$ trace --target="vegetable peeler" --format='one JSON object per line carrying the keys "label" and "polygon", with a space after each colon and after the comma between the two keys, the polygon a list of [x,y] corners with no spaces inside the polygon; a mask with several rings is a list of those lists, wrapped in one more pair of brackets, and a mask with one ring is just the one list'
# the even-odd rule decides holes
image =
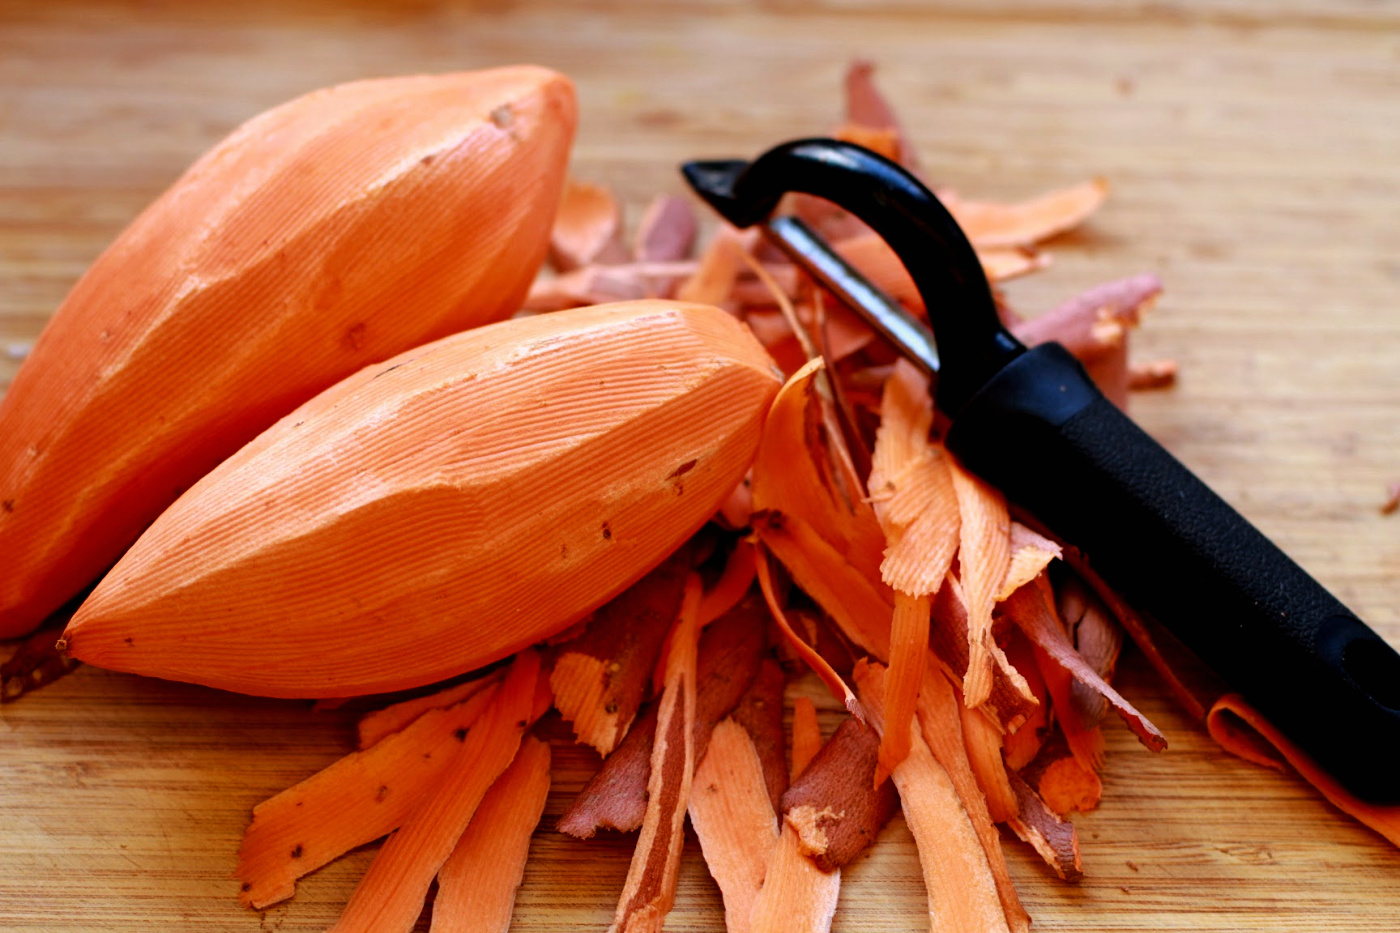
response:
{"label": "vegetable peeler", "polygon": [[[927,372],[935,373],[934,406],[949,422],[944,441],[949,452],[1057,535],[1077,546],[1100,576],[1139,610],[1163,624],[1351,793],[1374,804],[1400,803],[1400,654],[1108,400],[1073,356],[1056,342],[1026,348],[1002,325],[977,254],[951,214],[919,180],[894,162],[857,145],[830,139],[804,139],[777,146],[753,160],[694,161],[681,168],[689,185],[725,219],[739,228],[763,224],[776,242]],[[899,256],[922,296],[933,333],[849,268],[799,220],[769,217],[790,191],[826,198],[868,224]]]}

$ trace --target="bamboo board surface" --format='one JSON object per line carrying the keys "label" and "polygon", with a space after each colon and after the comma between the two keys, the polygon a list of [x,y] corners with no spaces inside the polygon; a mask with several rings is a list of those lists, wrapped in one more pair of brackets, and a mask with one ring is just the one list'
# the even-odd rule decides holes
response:
{"label": "bamboo board surface", "polygon": [[[932,10],[913,2],[691,3],[250,3],[0,5],[0,387],[13,377],[19,352],[99,250],[200,152],[253,113],[316,86],[372,75],[538,61],[567,71],[579,84],[583,117],[574,163],[578,176],[614,184],[635,212],[652,192],[681,190],[674,166],[684,158],[752,154],[780,139],[823,131],[837,119],[843,62],[869,56],[919,148],[927,177],[971,196],[1013,198],[1101,174],[1114,185],[1109,203],[1085,230],[1051,245],[1053,268],[1008,288],[1015,306],[1035,314],[1093,282],[1149,270],[1162,276],[1166,293],[1134,344],[1137,358],[1176,357],[1183,373],[1177,389],[1134,398],[1138,421],[1395,644],[1400,642],[1400,517],[1378,514],[1387,484],[1400,478],[1400,8],[1354,0],[1235,0],[1123,5],[1100,0],[953,2]],[[343,754],[352,742],[348,716],[87,669],[0,713],[0,930],[317,930],[329,925],[372,855],[371,846],[311,876],[291,902],[260,914],[239,908],[229,870],[251,806]],[[1400,852],[1330,808],[1302,783],[1225,757],[1171,706],[1157,680],[1130,658],[1120,687],[1167,731],[1172,748],[1155,757],[1111,727],[1103,807],[1080,818],[1086,881],[1062,885],[1020,844],[1009,845],[1013,875],[1038,929],[1378,931],[1400,930]],[[615,838],[580,843],[541,828],[518,903],[515,930],[605,928],[626,871],[630,842]],[[926,927],[922,884],[908,831],[896,819],[873,851],[846,874],[836,930],[911,930]],[[720,930],[719,898],[692,844],[686,854],[671,930]],[[590,753],[558,747],[546,828],[595,765]]]}

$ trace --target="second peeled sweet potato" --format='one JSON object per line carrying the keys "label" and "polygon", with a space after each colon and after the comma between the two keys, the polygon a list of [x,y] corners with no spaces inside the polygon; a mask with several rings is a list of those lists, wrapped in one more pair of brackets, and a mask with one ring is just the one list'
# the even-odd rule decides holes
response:
{"label": "second peeled sweet potato", "polygon": [[511,320],[450,337],[365,369],[293,411],[205,477],[161,516],[95,589],[64,633],[69,652],[99,666],[262,695],[324,697],[396,690],[434,682],[496,660],[566,628],[634,582],[696,531],[732,491],[750,465],[780,375],[748,329],[718,308],[673,302],[641,301]]}

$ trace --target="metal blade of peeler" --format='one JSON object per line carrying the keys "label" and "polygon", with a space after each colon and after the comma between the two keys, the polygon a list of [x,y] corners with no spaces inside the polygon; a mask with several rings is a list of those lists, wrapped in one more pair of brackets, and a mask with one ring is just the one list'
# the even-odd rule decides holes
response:
{"label": "metal blade of peeler", "polygon": [[773,217],[761,225],[766,235],[795,263],[862,317],[873,328],[893,344],[898,351],[929,376],[937,374],[940,363],[933,333],[882,290],[859,273],[801,219],[793,216]]}

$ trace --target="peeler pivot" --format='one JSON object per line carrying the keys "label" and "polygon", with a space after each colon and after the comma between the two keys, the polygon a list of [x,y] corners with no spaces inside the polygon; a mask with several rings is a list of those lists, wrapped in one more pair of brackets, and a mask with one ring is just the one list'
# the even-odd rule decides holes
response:
{"label": "peeler pivot", "polygon": [[1100,575],[1134,605],[1166,626],[1293,741],[1356,796],[1375,803],[1400,803],[1400,654],[1104,397],[1074,358],[1058,343],[1026,348],[1002,326],[977,255],[949,212],[925,186],[896,164],[859,146],[830,139],[806,139],[778,146],[753,161],[690,162],[682,170],[689,184],[728,221],[742,228],[767,221],[784,194],[797,191],[828,199],[855,215],[881,235],[901,259],[923,297],[937,345],[936,407],[951,420],[944,443],[962,462],[1061,537],[1080,548]]}

